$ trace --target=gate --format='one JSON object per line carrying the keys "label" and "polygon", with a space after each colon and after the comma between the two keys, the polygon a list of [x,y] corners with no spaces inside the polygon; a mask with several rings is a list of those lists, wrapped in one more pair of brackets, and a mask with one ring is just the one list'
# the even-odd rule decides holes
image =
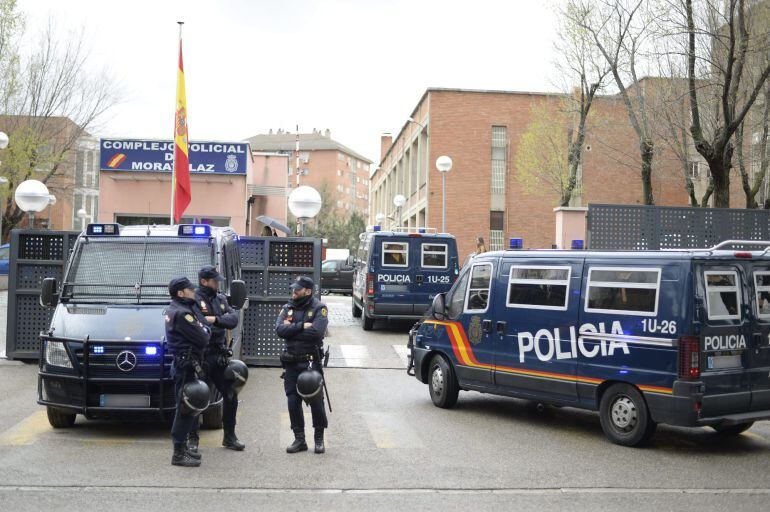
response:
{"label": "gate", "polygon": [[242,272],[242,277],[246,284],[250,306],[244,312],[241,349],[241,360],[250,365],[279,366],[283,342],[275,333],[275,323],[281,308],[291,297],[290,285],[299,276],[307,276],[312,278],[316,285],[314,292],[317,296],[320,292],[321,239],[312,238],[248,237],[239,237],[239,244]]}
{"label": "gate", "polygon": [[587,247],[593,250],[653,250],[683,248],[704,248],[711,247],[725,240],[770,240],[770,210],[747,209],[711,208],[611,205],[589,205],[587,223]]}
{"label": "gate", "polygon": [[61,283],[68,258],[79,232],[75,231],[54,231],[35,229],[12,230],[10,248],[6,342],[6,350],[8,359],[38,359],[40,346],[39,333],[49,327],[54,310],[41,307],[39,297],[42,280],[47,277],[54,277]]}

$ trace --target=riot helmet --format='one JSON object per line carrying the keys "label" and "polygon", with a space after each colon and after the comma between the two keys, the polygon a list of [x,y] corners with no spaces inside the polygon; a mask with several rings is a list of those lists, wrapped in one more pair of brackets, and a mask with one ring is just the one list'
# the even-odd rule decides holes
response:
{"label": "riot helmet", "polygon": [[196,416],[203,412],[208,406],[210,402],[210,390],[208,385],[203,381],[199,379],[194,379],[184,385],[182,389],[180,404],[182,414],[187,415]]}
{"label": "riot helmet", "polygon": [[323,398],[322,392],[323,382],[323,377],[321,373],[315,369],[309,368],[298,375],[296,387],[298,395],[308,404],[312,403]]}
{"label": "riot helmet", "polygon": [[230,389],[237,395],[241,391],[248,379],[248,375],[249,373],[247,365],[240,360],[235,359],[231,359],[224,370],[224,379],[230,382]]}

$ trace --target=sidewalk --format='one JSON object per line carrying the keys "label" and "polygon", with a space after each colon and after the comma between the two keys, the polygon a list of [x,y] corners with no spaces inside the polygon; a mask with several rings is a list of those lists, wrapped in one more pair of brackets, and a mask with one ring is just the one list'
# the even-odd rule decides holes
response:
{"label": "sidewalk", "polygon": [[0,359],[5,360],[6,354],[6,334],[7,312],[7,306],[8,294],[7,290],[2,290],[0,293]]}

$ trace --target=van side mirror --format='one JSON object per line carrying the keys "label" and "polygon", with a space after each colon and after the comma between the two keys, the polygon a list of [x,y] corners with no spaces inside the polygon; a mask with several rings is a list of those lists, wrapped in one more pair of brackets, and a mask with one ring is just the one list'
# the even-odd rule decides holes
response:
{"label": "van side mirror", "polygon": [[346,265],[347,267],[351,267],[354,266],[355,262],[353,255],[349,255],[346,260]]}
{"label": "van side mirror", "polygon": [[432,313],[434,318],[441,320],[447,317],[446,316],[445,293],[438,293],[434,298],[432,304]]}
{"label": "van side mirror", "polygon": [[246,286],[244,281],[240,280],[233,280],[230,284],[230,294],[228,298],[228,301],[231,307],[235,309],[241,309],[245,303],[247,296],[247,291]]}
{"label": "van side mirror", "polygon": [[47,308],[51,308],[55,307],[58,300],[57,283],[56,278],[44,278],[42,282],[40,297],[40,306]]}

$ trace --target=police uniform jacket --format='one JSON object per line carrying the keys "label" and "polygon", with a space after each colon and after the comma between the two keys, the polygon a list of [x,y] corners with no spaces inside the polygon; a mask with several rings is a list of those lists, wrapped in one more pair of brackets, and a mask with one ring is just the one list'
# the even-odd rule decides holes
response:
{"label": "police uniform jacket", "polygon": [[166,310],[165,321],[166,338],[168,345],[169,352],[174,355],[179,355],[191,348],[193,355],[201,357],[203,350],[209,342],[210,336],[210,329],[204,324],[204,320],[197,311],[194,299],[174,297]]}
{"label": "police uniform jacket", "polygon": [[237,327],[239,319],[237,312],[231,308],[225,296],[217,291],[207,286],[199,286],[196,290],[196,303],[203,316],[216,316],[216,321],[212,324],[208,324],[211,331],[209,345],[225,348],[227,346],[226,335],[226,331]]}
{"label": "police uniform jacket", "polygon": [[[309,300],[297,303],[293,299],[284,305],[279,315],[276,325],[276,331],[278,336],[285,340],[286,352],[295,355],[316,354],[316,349],[322,346],[328,323],[328,311],[326,305],[314,297]],[[312,323],[311,327],[305,328],[303,323]],[[289,320],[290,324],[284,324],[284,320]]]}

